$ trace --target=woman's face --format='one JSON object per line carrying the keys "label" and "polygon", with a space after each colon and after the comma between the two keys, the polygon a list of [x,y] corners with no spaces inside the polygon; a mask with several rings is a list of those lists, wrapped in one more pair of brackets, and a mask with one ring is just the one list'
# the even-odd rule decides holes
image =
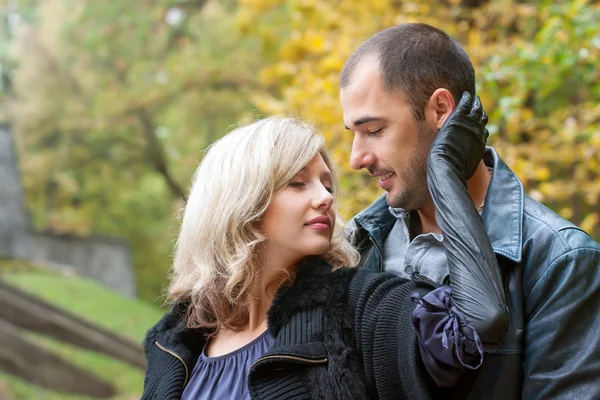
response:
{"label": "woman's face", "polygon": [[286,262],[295,263],[310,255],[324,255],[329,250],[335,224],[335,214],[333,193],[333,185],[331,173],[320,154],[317,154],[302,171],[298,174],[283,188],[276,192],[262,219],[261,227],[267,238],[266,249],[270,257]]}

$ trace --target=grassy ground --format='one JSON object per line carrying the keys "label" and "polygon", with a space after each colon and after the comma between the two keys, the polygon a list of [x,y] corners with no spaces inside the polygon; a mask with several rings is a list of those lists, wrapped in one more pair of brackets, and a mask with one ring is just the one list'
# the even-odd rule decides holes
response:
{"label": "grassy ground", "polygon": [[[44,268],[38,268],[28,263],[6,260],[1,260],[0,265],[0,276],[7,281],[54,304],[106,328],[139,341],[143,339],[145,331],[159,319],[163,312],[157,306],[126,298],[97,283],[77,277],[63,276]],[[143,381],[143,372],[126,364],[103,355],[87,351],[44,338],[31,335],[37,343],[42,343],[64,358],[114,384],[119,393],[113,400],[131,400],[140,398]],[[11,376],[0,373],[0,400],[4,394],[9,400],[87,400],[90,398],[48,391],[37,387]]]}

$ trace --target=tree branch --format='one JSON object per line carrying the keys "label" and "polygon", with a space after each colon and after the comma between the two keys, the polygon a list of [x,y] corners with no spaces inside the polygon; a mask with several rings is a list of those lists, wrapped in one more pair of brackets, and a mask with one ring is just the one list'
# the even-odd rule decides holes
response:
{"label": "tree branch", "polygon": [[159,142],[155,133],[155,126],[151,118],[146,109],[140,108],[134,112],[142,128],[142,132],[146,140],[149,160],[154,169],[163,176],[173,196],[184,199],[185,195],[184,191],[180,184],[175,181],[168,168],[162,145]]}

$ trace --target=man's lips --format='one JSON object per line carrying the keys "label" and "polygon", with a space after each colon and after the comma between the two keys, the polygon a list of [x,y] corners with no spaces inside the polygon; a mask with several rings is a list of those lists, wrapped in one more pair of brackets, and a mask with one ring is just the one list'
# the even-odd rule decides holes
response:
{"label": "man's lips", "polygon": [[380,181],[383,181],[387,179],[393,175],[395,173],[391,172],[387,172],[389,173],[381,174],[374,175],[372,176],[378,177]]}
{"label": "man's lips", "polygon": [[377,175],[373,175],[379,178],[378,182],[379,186],[386,190],[388,190],[391,184],[391,177],[395,174],[392,172],[388,172],[388,173]]}
{"label": "man's lips", "polygon": [[305,225],[311,228],[319,230],[329,230],[332,224],[331,218],[327,216],[319,216],[314,218],[307,223]]}

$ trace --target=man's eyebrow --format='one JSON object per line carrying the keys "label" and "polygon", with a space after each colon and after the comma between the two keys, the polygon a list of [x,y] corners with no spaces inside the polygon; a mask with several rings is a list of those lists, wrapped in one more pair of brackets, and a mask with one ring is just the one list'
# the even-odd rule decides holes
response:
{"label": "man's eyebrow", "polygon": [[[354,126],[358,126],[357,127],[366,123],[376,121],[382,121],[385,119],[381,117],[369,116],[364,116],[354,122]],[[345,129],[347,130],[351,130],[346,126],[345,124]]]}

